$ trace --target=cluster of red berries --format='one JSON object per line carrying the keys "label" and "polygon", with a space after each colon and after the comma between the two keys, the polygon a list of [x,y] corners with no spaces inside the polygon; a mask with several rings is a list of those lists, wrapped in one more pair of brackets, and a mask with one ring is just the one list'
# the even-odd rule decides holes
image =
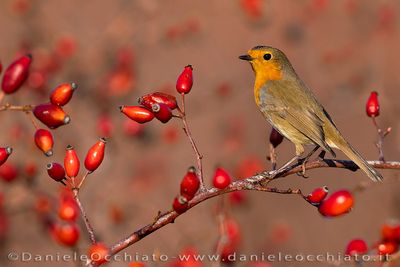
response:
{"label": "cluster of red berries", "polygon": [[[73,93],[78,86],[74,83],[65,83],[56,87],[51,93],[49,97],[49,102],[34,106],[32,112],[36,118],[48,127],[48,128],[53,129],[57,128],[70,122],[70,117],[65,112],[62,107],[68,103],[71,100]],[[17,59],[9,65],[5,71],[2,81],[1,88],[4,94],[12,94],[20,89],[28,77],[30,67],[32,60],[32,56],[28,54]],[[34,141],[38,148],[47,156],[51,156],[53,153],[52,149],[54,144],[54,140],[51,132],[45,129],[37,129],[34,135]],[[6,160],[12,150],[6,148],[6,152],[10,152],[4,155],[0,151],[0,166],[2,161]]]}
{"label": "cluster of red berries", "polygon": [[[139,123],[147,123],[155,118],[163,123],[167,123],[173,116],[172,110],[179,108],[175,97],[171,95],[164,93],[159,92],[155,92],[141,97],[138,100],[139,106],[126,106],[124,105],[119,107],[121,112],[131,119]],[[177,79],[176,88],[177,92],[181,94],[185,94],[189,93],[192,87],[193,83],[193,69],[191,65],[187,65]]]}
{"label": "cluster of red berries", "polygon": [[[37,105],[33,109],[33,113],[36,118],[44,124],[51,129],[57,128],[70,122],[70,117],[65,112],[62,107],[68,103],[71,99],[74,91],[77,89],[77,85],[74,83],[65,83],[56,87],[51,93],[49,98],[51,102]],[[34,138],[35,143],[40,150],[47,156],[51,156],[53,153],[52,148],[53,150],[54,141],[53,137],[50,131],[46,129],[37,129],[35,133]]]}
{"label": "cluster of red berries", "polygon": [[[64,166],[58,163],[54,162],[47,165],[47,170],[48,174],[52,179],[65,185],[64,180],[67,180],[67,177],[71,179],[77,177],[79,173],[80,167],[80,161],[75,150],[73,146],[67,145],[66,152],[64,160]],[[84,163],[86,170],[90,173],[94,171],[99,167],[102,162],[104,158],[105,149],[106,145],[106,138],[100,138],[100,140],[93,145],[88,151],[86,155]]]}
{"label": "cluster of red berries", "polygon": [[355,255],[363,255],[368,253],[380,255],[389,255],[394,253],[398,251],[399,246],[400,242],[400,223],[397,221],[389,221],[381,226],[380,240],[374,243],[369,250],[367,243],[362,239],[352,239],[347,245],[345,252],[346,255],[354,256]]}
{"label": "cluster of red berries", "polygon": [[[175,198],[172,205],[174,210],[179,214],[185,212],[188,208],[190,200],[194,198],[200,187],[200,182],[198,177],[196,173],[196,169],[194,167],[190,167],[181,182],[180,189],[180,195]],[[228,172],[219,166],[215,171],[213,178],[213,184],[215,188],[220,189],[224,189],[229,186],[232,180],[230,175],[227,173]]]}
{"label": "cluster of red berries", "polygon": [[188,201],[189,201],[194,198],[194,197],[198,191],[200,186],[200,182],[198,176],[197,176],[195,167],[189,167],[187,172],[183,178],[180,185],[180,195],[174,198],[173,205],[172,204],[174,211],[175,211],[180,214],[181,213],[185,212],[188,208]]}
{"label": "cluster of red berries", "polygon": [[129,118],[139,123],[145,123],[150,121],[156,118],[163,123],[167,123],[173,116],[172,111],[177,108],[177,103],[175,97],[171,95],[159,92],[154,93],[143,96],[138,99],[140,106],[120,106],[120,111],[124,114]]}
{"label": "cluster of red berries", "polygon": [[[32,56],[29,54],[19,58],[13,62],[7,67],[3,76],[1,84],[1,88],[4,94],[11,94],[15,92],[20,88],[27,78],[29,73],[29,67],[32,61]],[[7,161],[8,157],[12,154],[12,148],[8,147],[2,147],[0,150],[0,166]],[[0,62],[0,75],[3,68]]]}
{"label": "cluster of red berries", "polygon": [[65,190],[61,192],[59,204],[58,209],[58,218],[62,220],[51,224],[50,230],[53,237],[57,242],[66,246],[73,247],[76,245],[79,240],[80,235],[80,231],[79,227],[76,222],[79,214],[78,208],[76,203],[70,191],[65,191]]}
{"label": "cluster of red berries", "polygon": [[325,186],[314,189],[308,196],[304,197],[309,203],[317,207],[320,214],[326,217],[334,217],[342,215],[350,212],[352,208],[354,203],[354,199],[352,195],[349,191],[345,190],[340,190],[335,192],[328,197],[327,198],[328,192],[328,187]]}

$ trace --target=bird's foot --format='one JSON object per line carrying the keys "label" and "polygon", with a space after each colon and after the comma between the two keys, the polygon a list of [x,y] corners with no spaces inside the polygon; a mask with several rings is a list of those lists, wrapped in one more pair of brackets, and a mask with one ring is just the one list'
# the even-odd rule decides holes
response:
{"label": "bird's foot", "polygon": [[297,171],[297,175],[302,177],[304,178],[308,178],[310,177],[306,175],[306,165],[307,161],[305,160],[303,160],[303,163],[302,161],[301,166],[302,170],[298,172]]}
{"label": "bird's foot", "polygon": [[305,157],[307,158],[299,159],[299,163],[297,164],[301,164],[301,171],[300,171],[296,173],[297,175],[303,177],[303,178],[307,178],[310,177],[306,175],[306,165],[309,159],[309,157]]}

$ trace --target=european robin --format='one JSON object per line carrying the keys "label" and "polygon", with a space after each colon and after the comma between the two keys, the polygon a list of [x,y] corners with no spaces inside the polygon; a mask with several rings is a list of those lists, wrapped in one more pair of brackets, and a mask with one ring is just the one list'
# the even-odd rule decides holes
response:
{"label": "european robin", "polygon": [[380,181],[383,179],[382,175],[378,172],[369,164],[360,155],[345,139],[339,131],[332,119],[324,108],[317,100],[312,92],[298,76],[285,54],[278,49],[268,46],[257,46],[248,51],[248,54],[238,57],[249,62],[255,74],[254,93],[256,103],[262,113],[267,120],[274,128],[295,145],[296,152],[296,156],[280,169],[288,166],[297,160],[301,160],[300,156],[304,153],[304,145],[315,145],[315,148],[302,160],[306,161],[319,147],[335,156],[333,148],[339,149],[358,165],[358,167],[366,173],[371,180],[376,181]]}

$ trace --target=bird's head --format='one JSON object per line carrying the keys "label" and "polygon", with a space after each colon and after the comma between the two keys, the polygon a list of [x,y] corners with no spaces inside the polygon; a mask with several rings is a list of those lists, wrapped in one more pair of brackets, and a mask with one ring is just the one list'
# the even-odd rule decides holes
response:
{"label": "bird's head", "polygon": [[256,75],[256,79],[261,79],[265,81],[272,80],[280,80],[282,79],[287,66],[291,69],[290,64],[287,58],[283,52],[278,49],[268,46],[256,46],[248,51],[246,55],[239,56],[240,59],[247,61],[251,64],[252,68]]}

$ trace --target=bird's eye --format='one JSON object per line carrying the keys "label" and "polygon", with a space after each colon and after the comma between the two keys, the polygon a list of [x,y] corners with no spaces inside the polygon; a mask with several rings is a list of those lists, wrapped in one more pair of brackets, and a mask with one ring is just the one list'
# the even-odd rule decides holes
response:
{"label": "bird's eye", "polygon": [[263,55],[264,60],[270,60],[272,57],[273,56],[269,53],[267,53]]}

